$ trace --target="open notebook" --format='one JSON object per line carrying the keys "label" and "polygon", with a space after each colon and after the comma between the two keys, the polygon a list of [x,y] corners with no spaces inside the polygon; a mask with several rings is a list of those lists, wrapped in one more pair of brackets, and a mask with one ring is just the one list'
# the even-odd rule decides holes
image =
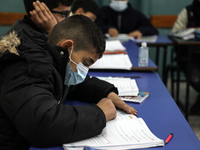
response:
{"label": "open notebook", "polygon": [[153,134],[148,127],[145,122],[142,118],[138,118],[134,115],[126,114],[120,111],[117,111],[117,115],[116,119],[109,121],[104,129],[101,134],[92,138],[72,143],[62,145],[65,150],[75,149],[73,148],[83,150],[83,146],[88,146],[99,149],[105,149],[112,150],[121,149],[119,150],[125,149],[129,149],[146,148],[151,147],[164,146],[164,140],[160,139]]}
{"label": "open notebook", "polygon": [[127,70],[131,70],[132,66],[132,64],[128,55],[126,54],[105,54],[107,55],[103,55],[103,57],[99,59],[91,66],[90,65],[90,69],[112,69]]}
{"label": "open notebook", "polygon": [[120,96],[137,96],[139,92],[139,90],[136,82],[135,79],[128,78],[118,77],[97,77],[100,79],[108,82],[112,84],[116,87],[117,87],[119,93],[117,94]]}

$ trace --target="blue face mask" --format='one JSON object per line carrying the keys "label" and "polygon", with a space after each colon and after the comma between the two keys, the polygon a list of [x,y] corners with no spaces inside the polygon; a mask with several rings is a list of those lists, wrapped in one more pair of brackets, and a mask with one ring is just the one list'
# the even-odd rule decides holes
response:
{"label": "blue face mask", "polygon": [[110,7],[114,10],[118,12],[121,12],[125,10],[125,8],[126,10],[128,6],[127,1],[113,1],[110,3]]}
{"label": "blue face mask", "polygon": [[[70,60],[70,61],[68,64],[67,62],[66,71],[64,84],[67,85],[76,85],[84,81],[87,75],[89,69],[80,62],[78,63],[80,64],[76,64],[71,58],[71,56],[73,49],[73,47],[69,58]],[[76,65],[77,71],[78,72],[74,72],[71,67],[70,62],[74,63]]]}

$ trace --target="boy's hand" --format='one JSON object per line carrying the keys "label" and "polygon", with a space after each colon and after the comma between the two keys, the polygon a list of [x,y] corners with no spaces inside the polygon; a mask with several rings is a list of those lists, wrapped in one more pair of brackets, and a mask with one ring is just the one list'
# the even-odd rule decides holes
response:
{"label": "boy's hand", "polygon": [[105,115],[106,119],[106,121],[112,120],[112,119],[116,118],[116,109],[114,105],[111,100],[107,99],[108,98],[104,98],[98,102],[97,105],[97,106],[101,108]]}
{"label": "boy's hand", "polygon": [[142,33],[140,31],[136,30],[137,31],[134,31],[128,34],[128,36],[138,38],[136,39],[140,39],[142,37]]}
{"label": "boy's hand", "polygon": [[112,92],[106,97],[109,99],[111,99],[115,106],[125,111],[125,112],[129,114],[133,114],[137,116],[137,112],[133,107],[128,105],[122,100],[121,100],[117,94],[113,92]]}
{"label": "boy's hand", "polygon": [[115,37],[118,36],[119,33],[117,29],[115,28],[109,28],[108,33],[111,37]]}
{"label": "boy's hand", "polygon": [[35,9],[36,10],[30,11],[32,21],[41,29],[49,35],[50,35],[51,32],[53,28],[57,23],[56,19],[55,18],[48,8],[45,4],[40,2],[41,1],[35,1],[37,2],[33,2],[33,7],[34,5]]}

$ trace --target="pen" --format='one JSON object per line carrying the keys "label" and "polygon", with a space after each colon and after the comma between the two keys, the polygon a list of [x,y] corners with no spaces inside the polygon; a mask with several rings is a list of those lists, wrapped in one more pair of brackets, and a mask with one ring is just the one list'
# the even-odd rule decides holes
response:
{"label": "pen", "polygon": [[165,145],[166,144],[172,139],[173,135],[173,133],[171,133],[167,138],[165,141]]}

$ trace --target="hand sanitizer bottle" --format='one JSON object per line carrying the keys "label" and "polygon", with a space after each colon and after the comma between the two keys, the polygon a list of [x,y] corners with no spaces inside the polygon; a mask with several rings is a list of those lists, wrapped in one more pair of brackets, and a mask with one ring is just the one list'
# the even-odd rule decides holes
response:
{"label": "hand sanitizer bottle", "polygon": [[141,47],[139,49],[139,64],[137,65],[142,66],[148,66],[149,51],[149,47],[148,49],[147,44],[146,42],[143,42]]}

